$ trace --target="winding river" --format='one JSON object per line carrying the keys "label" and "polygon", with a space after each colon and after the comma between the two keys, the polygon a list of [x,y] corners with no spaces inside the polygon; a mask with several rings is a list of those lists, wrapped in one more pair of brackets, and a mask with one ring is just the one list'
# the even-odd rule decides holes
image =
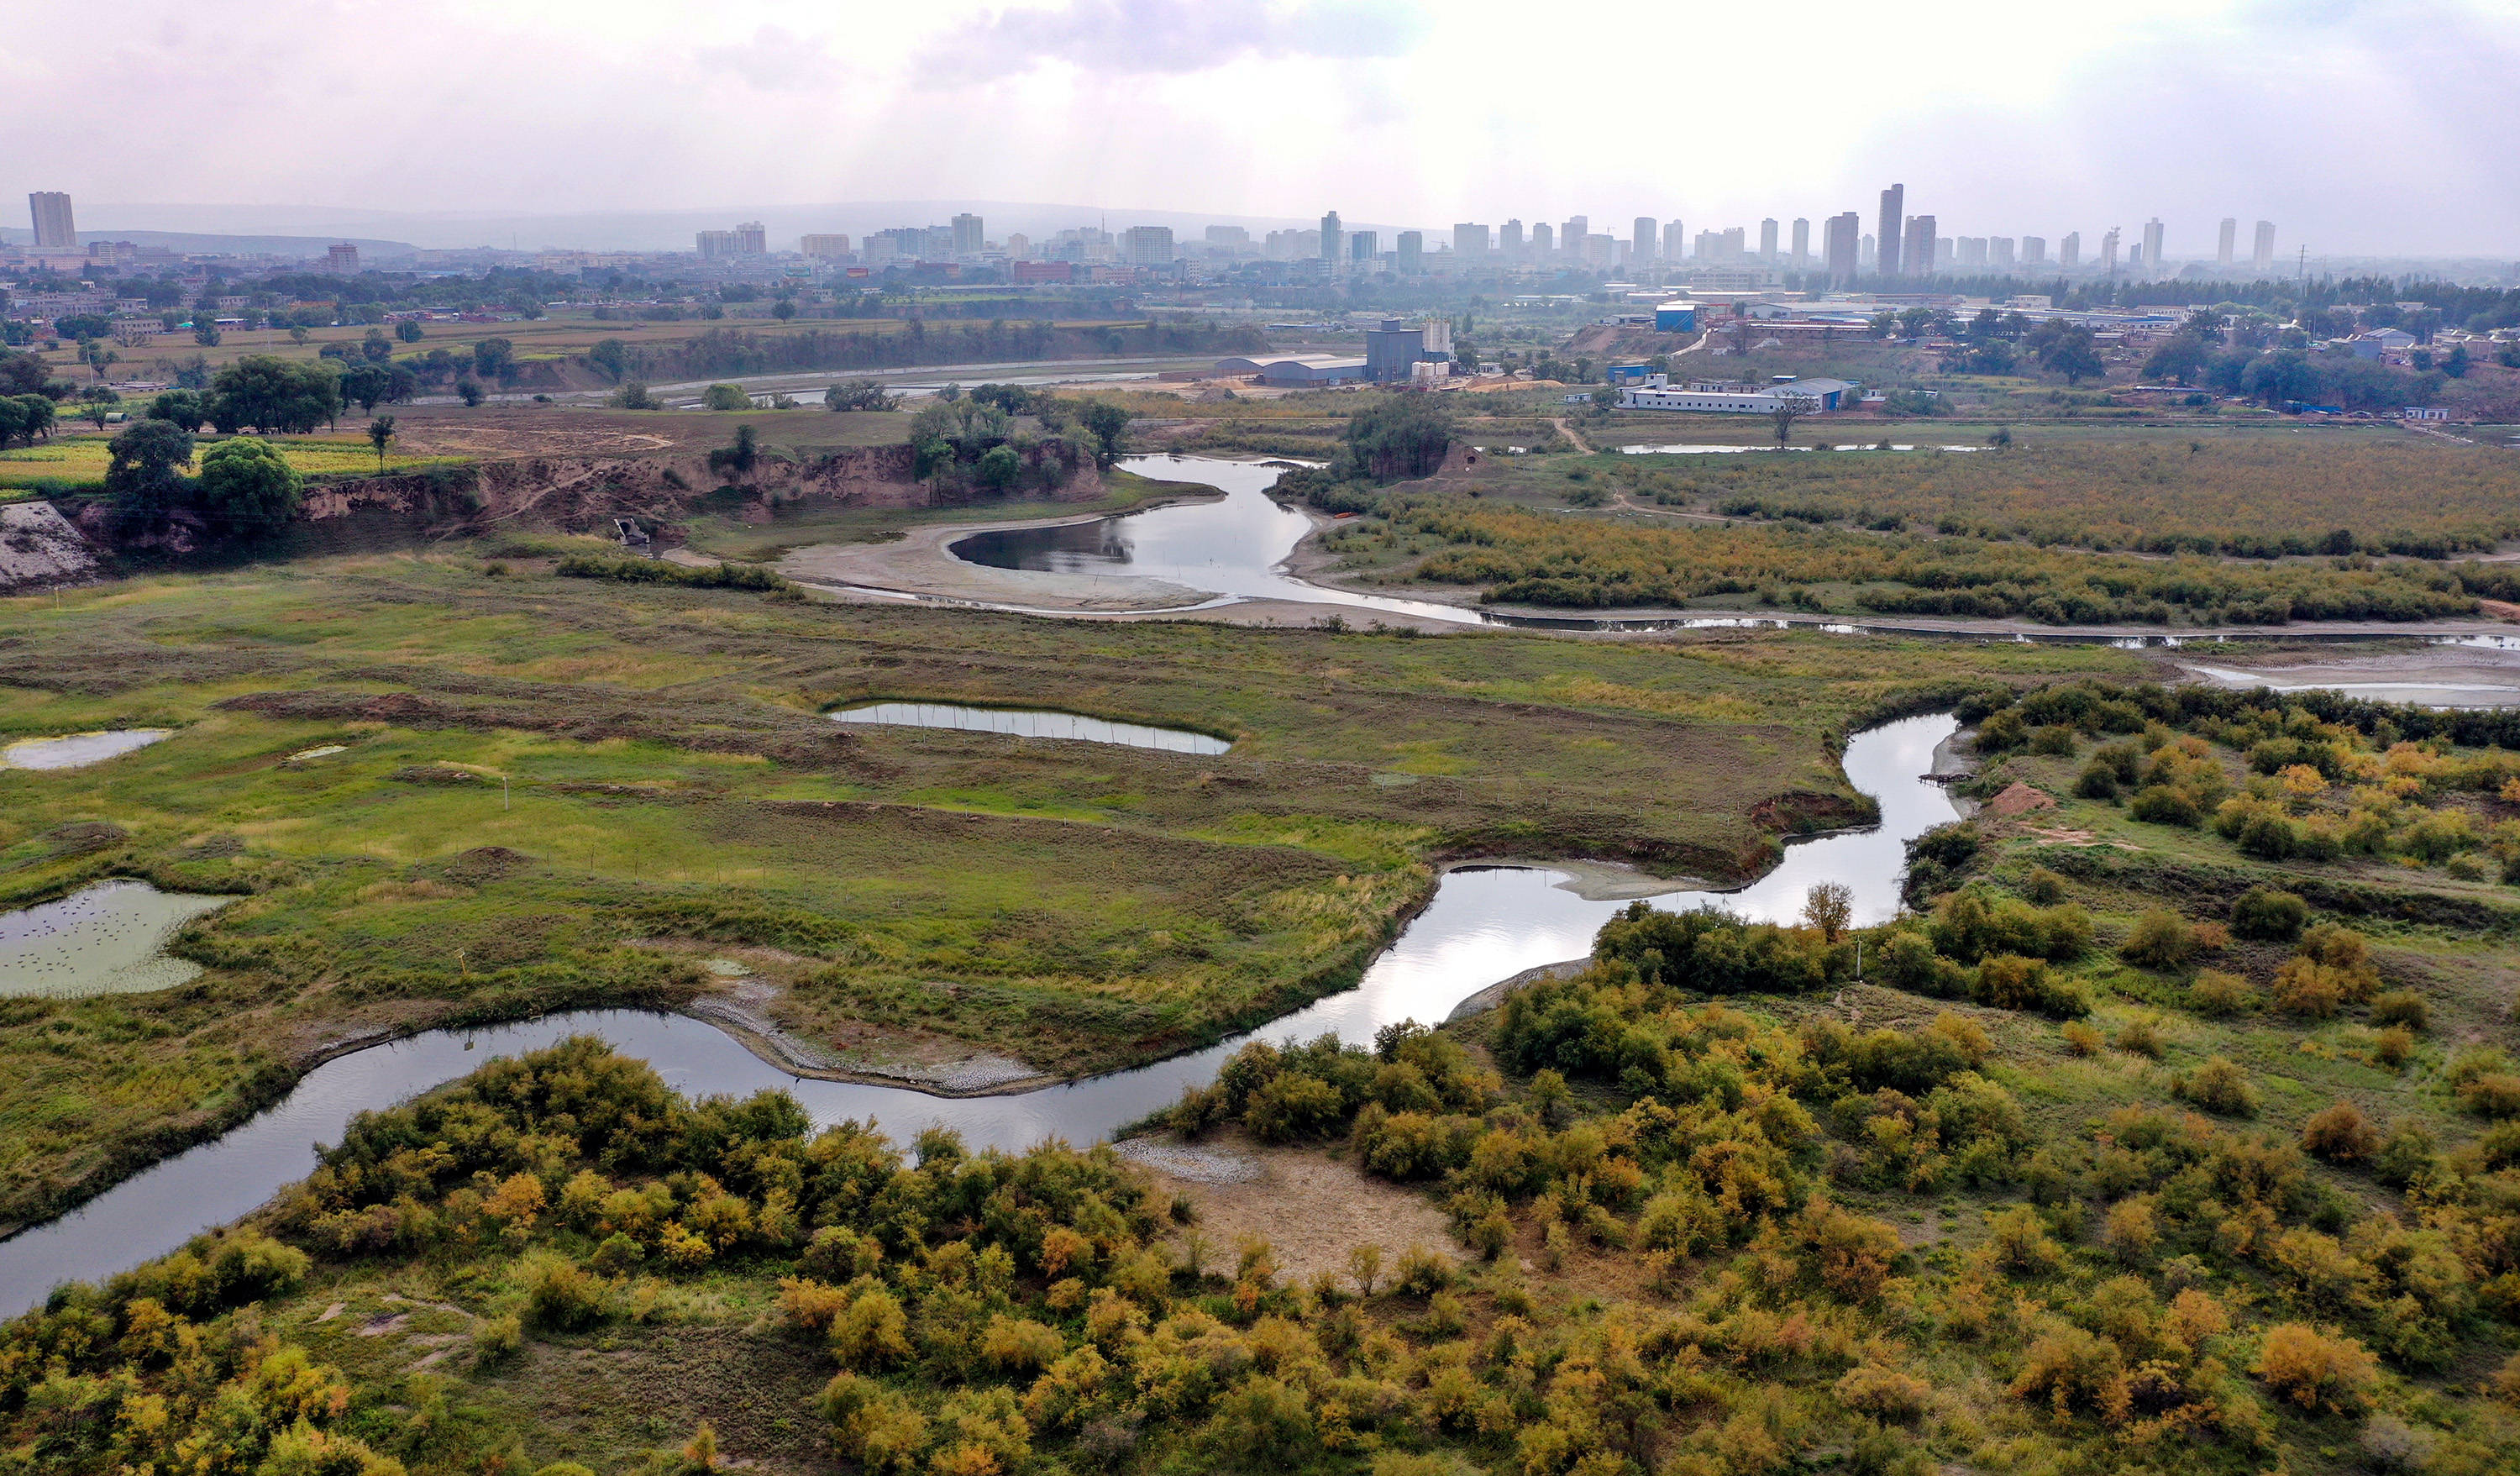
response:
{"label": "winding river", "polygon": [[[354,1113],[386,1107],[470,1072],[491,1056],[540,1049],[572,1034],[591,1034],[652,1063],[675,1089],[697,1095],[789,1091],[818,1123],[870,1119],[901,1141],[931,1124],[956,1128],[972,1147],[1022,1148],[1051,1136],[1084,1143],[1177,1098],[1185,1087],[1204,1084],[1248,1035],[1135,1069],[1014,1095],[943,1098],[906,1088],[797,1078],[766,1062],[717,1027],[681,1015],[593,1009],[483,1030],[439,1030],[349,1052],[313,1069],[281,1102],[215,1140],[141,1172],[71,1214],[0,1243],[0,1318],[33,1307],[60,1281],[98,1279],[177,1248],[191,1235],[248,1214],[314,1167],[314,1144],[338,1141]],[[1364,1045],[1381,1025],[1412,1018],[1434,1023],[1481,988],[1537,965],[1582,957],[1598,927],[1641,889],[1632,884],[1598,890],[1579,873],[1541,867],[1475,866],[1449,871],[1431,903],[1369,967],[1358,987],[1319,1001],[1253,1032],[1271,1039],[1313,1039],[1326,1032]],[[1791,843],[1779,865],[1751,885],[1729,894],[1676,889],[1650,899],[1668,911],[1716,903],[1751,918],[1781,920],[1797,916],[1810,885],[1831,879],[1850,886],[1859,921],[1881,921],[1896,913],[1905,841],[1958,816],[1943,788],[1921,780],[1957,720],[1943,714],[1900,720],[1855,736],[1842,761],[1850,782],[1880,803],[1880,826]]]}

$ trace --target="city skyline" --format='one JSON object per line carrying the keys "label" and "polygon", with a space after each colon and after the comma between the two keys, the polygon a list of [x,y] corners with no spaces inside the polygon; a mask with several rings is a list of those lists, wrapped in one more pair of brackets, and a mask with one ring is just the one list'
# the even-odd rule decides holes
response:
{"label": "city skyline", "polygon": [[[2173,224],[2173,255],[2210,255],[2220,218],[2277,219],[2318,252],[2416,257],[2507,254],[2520,230],[2520,162],[2493,143],[2509,74],[2520,70],[2520,13],[2479,0],[2421,5],[2345,0],[2303,14],[2240,0],[2129,0],[2103,32],[1961,0],[1862,47],[1797,46],[1758,15],[1700,17],[1691,43],[1709,53],[1783,43],[1794,50],[1795,92],[1718,68],[1692,83],[1692,109],[1741,110],[1792,126],[1791,151],[1678,150],[1600,149],[1589,111],[1556,108],[1535,78],[1647,85],[1644,64],[1603,66],[1597,38],[1529,30],[1502,7],[1387,0],[1107,0],[869,9],[840,21],[795,0],[732,0],[707,15],[558,5],[491,15],[466,0],[434,0],[449,24],[399,24],[395,68],[354,64],[372,36],[363,9],[290,0],[222,18],[215,31],[176,0],[139,0],[103,45],[74,12],[30,13],[0,62],[0,82],[30,93],[75,65],[109,65],[138,102],[83,124],[82,149],[52,154],[13,191],[63,190],[84,199],[98,227],[128,223],[131,202],[236,202],[268,218],[291,208],[480,216],[704,209],[742,220],[837,199],[1067,199],[1227,219],[1297,217],[1318,198],[1372,201],[1373,228],[1435,229],[1454,219],[1547,219],[1671,199],[1683,217],[1745,224],[1861,208],[1887,178],[1975,232]],[[319,102],[368,116],[364,129],[308,132],[292,121]],[[1254,118],[1258,98],[1306,115],[1311,127]],[[1822,0],[1813,20],[1856,23],[1867,11]],[[270,89],[249,94],[229,80],[248,57]],[[1928,89],[1885,84],[1908,67],[1936,79]],[[1973,48],[1975,66],[1945,66],[1955,43]]]}

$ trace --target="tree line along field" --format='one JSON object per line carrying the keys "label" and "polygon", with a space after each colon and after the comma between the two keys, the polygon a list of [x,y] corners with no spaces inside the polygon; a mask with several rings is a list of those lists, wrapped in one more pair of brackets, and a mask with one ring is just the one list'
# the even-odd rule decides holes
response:
{"label": "tree line along field", "polygon": [[1990,756],[1972,790],[2037,786],[2049,809],[1994,811],[1918,842],[1912,917],[1854,930],[1821,899],[1795,926],[1633,909],[1601,928],[1587,965],[1458,1025],[1390,1027],[1370,1047],[1252,1043],[1164,1117],[1181,1138],[1334,1154],[1350,1172],[1426,1196],[1443,1235],[1358,1239],[1332,1268],[1297,1277],[1264,1237],[1218,1244],[1193,1185],[1176,1193],[1105,1148],[972,1153],[946,1132],[892,1144],[850,1123],[817,1129],[781,1095],[695,1102],[591,1041],[525,1055],[361,1124],[253,1220],[99,1287],[73,1287],[0,1332],[0,1438],[52,1471],[129,1470],[164,1454],[381,1476],[480,1471],[695,1473],[717,1468],[958,1473],[1289,1471],[1356,1476],[1773,1476],[1816,1466],[1873,1476],[1953,1470],[2500,1473],[2520,1438],[2520,1081],[2508,1054],[2513,909],[2505,886],[2432,863],[2352,882],[2081,789],[2131,751],[2140,786],[2317,808],[2296,767],[2380,789],[2408,814],[2467,810],[2511,754],[2452,741],[2470,720],[2368,704],[2081,681],[1964,698]]}
{"label": "tree line along field", "polygon": [[[0,729],[13,737],[153,724],[178,736],[97,771],[0,774],[0,905],[24,906],[117,872],[245,899],[186,931],[180,950],[209,972],[170,996],[0,1001],[0,1221],[55,1208],[269,1097],[321,1043],[365,1029],[519,1016],[591,1002],[675,1004],[706,986],[695,951],[742,943],[785,951],[783,1019],[838,1051],[995,1050],[1063,1074],[1168,1054],[1343,985],[1430,889],[1433,862],[1475,854],[1625,856],[1658,869],[1732,877],[1764,868],[1777,842],[1750,811],[1776,798],[1788,823],[1819,825],[1860,811],[1831,759],[1827,735],[1950,680],[1944,652],[1803,638],[1646,647],[1249,630],[1197,623],[1108,624],[798,604],[748,592],[559,578],[526,545],[490,563],[453,557],[320,559],[10,602]],[[1118,747],[832,725],[823,706],[883,696],[1049,707],[1234,736],[1232,754],[1199,760]],[[1972,658],[1985,670],[2115,670],[2123,652],[2008,649]],[[335,743],[346,752],[296,763],[288,755]]]}

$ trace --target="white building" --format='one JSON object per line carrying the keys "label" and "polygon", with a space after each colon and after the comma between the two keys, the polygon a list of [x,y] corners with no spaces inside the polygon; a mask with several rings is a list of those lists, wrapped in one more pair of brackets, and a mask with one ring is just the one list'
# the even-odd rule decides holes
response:
{"label": "white building", "polygon": [[1797,380],[1766,386],[1701,381],[1670,385],[1664,376],[1652,375],[1642,383],[1622,391],[1618,408],[1734,414],[1770,414],[1798,401],[1806,410],[1826,412],[1839,409],[1852,400],[1860,386],[1853,381],[1831,379]]}

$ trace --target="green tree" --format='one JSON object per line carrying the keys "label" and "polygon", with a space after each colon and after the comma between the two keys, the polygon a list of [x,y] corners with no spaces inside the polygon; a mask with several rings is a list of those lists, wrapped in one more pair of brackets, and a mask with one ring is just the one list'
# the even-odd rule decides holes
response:
{"label": "green tree", "polygon": [[287,463],[279,449],[256,437],[237,435],[215,442],[201,453],[201,504],[212,519],[239,536],[260,536],[283,526],[294,515],[301,502],[301,477]]}
{"label": "green tree", "polygon": [[456,392],[461,400],[468,408],[476,407],[482,403],[486,395],[479,381],[468,376],[458,380],[455,386]]}
{"label": "green tree", "polygon": [[2278,350],[2264,355],[2250,363],[2242,377],[2241,385],[2243,392],[2260,399],[2271,408],[2289,401],[2305,401],[2317,397],[2320,383],[2318,372],[2299,350]]}
{"label": "green tree", "polygon": [[792,320],[797,315],[797,306],[791,298],[782,297],[774,304],[773,314],[778,320],[785,322]]}
{"label": "green tree", "polygon": [[757,433],[750,424],[738,425],[734,443],[728,447],[713,449],[708,454],[707,462],[712,472],[723,474],[731,472],[738,477],[749,476],[757,463],[758,455]]}
{"label": "green tree", "polygon": [[104,483],[120,515],[149,523],[158,522],[180,503],[185,489],[181,472],[195,454],[193,432],[165,419],[147,418],[131,424],[109,442],[110,461]]}
{"label": "green tree", "polygon": [[2082,378],[2098,378],[2104,375],[2105,367],[2099,356],[2094,338],[2089,330],[2078,327],[2071,327],[2052,336],[2039,351],[2039,361],[2045,369],[2067,379],[2069,386],[2077,384]]}
{"label": "green tree", "polygon": [[202,396],[193,390],[179,388],[165,391],[155,397],[147,413],[150,418],[171,423],[188,431],[197,432],[209,419],[207,408]]}
{"label": "green tree", "polygon": [[1094,439],[1099,464],[1108,467],[1122,455],[1123,442],[1131,416],[1123,406],[1097,399],[1084,402],[1075,413],[1078,425]]}
{"label": "green tree", "polygon": [[879,381],[872,380],[856,380],[833,384],[828,387],[824,399],[827,408],[834,412],[855,411],[888,411],[898,408],[898,402],[887,394]]}
{"label": "green tree", "polygon": [[755,408],[750,396],[741,386],[731,383],[711,383],[703,392],[701,403],[703,409],[715,412],[744,412]]}
{"label": "green tree", "polygon": [[627,375],[630,366],[627,346],[622,339],[608,337],[592,345],[585,356],[589,364],[618,381]]}
{"label": "green tree", "polygon": [[1384,483],[1428,475],[1440,467],[1449,448],[1453,427],[1449,408],[1435,395],[1419,393],[1389,394],[1349,418],[1343,447],[1331,470],[1338,480],[1366,478]]}
{"label": "green tree", "polygon": [[518,367],[512,340],[504,337],[491,337],[476,341],[473,346],[474,372],[484,380],[512,380],[518,374]]}
{"label": "green tree", "polygon": [[387,450],[395,436],[395,418],[389,415],[373,419],[367,428],[367,436],[378,457],[380,472],[383,471]]}
{"label": "green tree", "polygon": [[209,419],[225,433],[251,427],[263,433],[305,433],[338,417],[342,406],[339,373],[325,363],[287,360],[267,355],[249,355],[220,370],[212,379],[207,403]]}
{"label": "green tree", "polygon": [[2202,372],[2212,356],[2211,348],[2204,339],[2182,331],[2163,342],[2146,361],[2141,372],[2145,378],[2156,380],[2167,379],[2178,385],[2186,386]]}
{"label": "green tree", "polygon": [[2472,360],[2465,342],[2453,345],[2441,362],[2441,370],[2452,379],[2464,379],[2472,366]]}
{"label": "green tree", "polygon": [[381,328],[370,328],[363,337],[360,346],[361,355],[371,363],[383,363],[392,357],[392,341]]}
{"label": "green tree", "polygon": [[975,474],[982,485],[1001,494],[1012,487],[1020,475],[1022,468],[1021,456],[1011,446],[1000,445],[990,449],[981,456],[975,466]]}
{"label": "green tree", "polygon": [[397,323],[394,332],[395,339],[407,344],[420,342],[425,336],[425,331],[417,320],[406,319]]}
{"label": "green tree", "polygon": [[80,393],[80,414],[102,429],[113,408],[120,403],[120,395],[108,386],[94,384]]}

